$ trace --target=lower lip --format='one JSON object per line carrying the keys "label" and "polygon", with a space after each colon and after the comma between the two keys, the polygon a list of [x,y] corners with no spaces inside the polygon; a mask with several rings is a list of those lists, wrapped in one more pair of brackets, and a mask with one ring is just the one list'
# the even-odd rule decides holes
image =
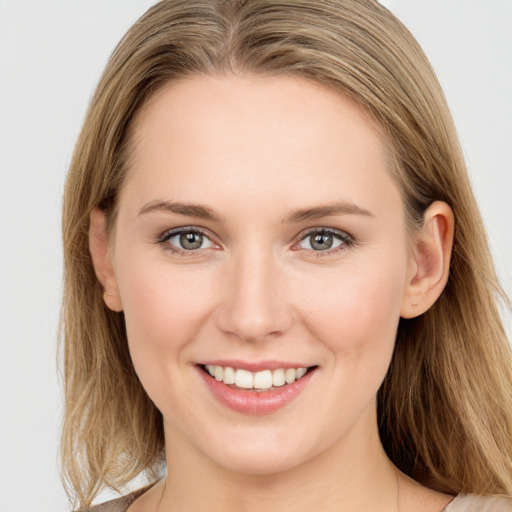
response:
{"label": "lower lip", "polygon": [[199,367],[198,370],[210,391],[219,402],[233,410],[240,413],[254,415],[263,415],[272,413],[284,407],[298,396],[303,390],[310,380],[313,374],[317,370],[310,370],[301,378],[290,384],[286,384],[278,388],[267,391],[249,391],[236,389],[216,380]]}

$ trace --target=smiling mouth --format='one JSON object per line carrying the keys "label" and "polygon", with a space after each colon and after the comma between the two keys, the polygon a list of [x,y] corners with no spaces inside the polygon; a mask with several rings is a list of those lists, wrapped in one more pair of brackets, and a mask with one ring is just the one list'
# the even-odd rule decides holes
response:
{"label": "smiling mouth", "polygon": [[315,369],[316,366],[307,367],[270,369],[254,372],[243,369],[238,369],[227,366],[208,365],[200,365],[202,370],[217,381],[222,382],[231,388],[245,391],[264,392],[278,389],[301,379],[308,373]]}

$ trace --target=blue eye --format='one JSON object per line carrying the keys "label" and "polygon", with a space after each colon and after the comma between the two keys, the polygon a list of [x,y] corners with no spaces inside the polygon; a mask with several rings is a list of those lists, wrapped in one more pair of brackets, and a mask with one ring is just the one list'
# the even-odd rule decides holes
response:
{"label": "blue eye", "polygon": [[179,252],[181,251],[190,252],[211,247],[214,245],[210,239],[201,231],[195,228],[186,227],[167,232],[160,238],[159,242],[163,244],[168,244],[172,250]]}
{"label": "blue eye", "polygon": [[299,242],[298,247],[302,249],[312,250],[318,252],[328,252],[342,247],[351,245],[353,241],[349,234],[340,231],[322,228],[310,232]]}

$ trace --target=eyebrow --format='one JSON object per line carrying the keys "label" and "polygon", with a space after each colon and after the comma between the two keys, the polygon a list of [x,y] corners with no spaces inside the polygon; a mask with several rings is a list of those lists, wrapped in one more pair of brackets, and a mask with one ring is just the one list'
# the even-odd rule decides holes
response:
{"label": "eyebrow", "polygon": [[220,220],[216,213],[211,209],[202,205],[167,201],[156,200],[148,203],[141,208],[138,215],[140,215],[156,211],[160,211],[188,216],[217,222]]}
{"label": "eyebrow", "polygon": [[[283,223],[297,223],[329,216],[342,215],[360,215],[372,217],[375,216],[371,212],[353,203],[341,202],[303,209],[296,210],[282,220]],[[199,204],[185,203],[170,201],[155,200],[148,203],[141,208],[138,215],[144,214],[156,211],[160,211],[208,220],[216,222],[220,222],[220,217],[210,208]]]}
{"label": "eyebrow", "polygon": [[303,209],[298,210],[292,213],[283,220],[284,223],[299,223],[307,220],[318,219],[323,217],[339,215],[360,215],[374,217],[374,215],[369,211],[353,203],[341,202],[336,202],[336,203]]}

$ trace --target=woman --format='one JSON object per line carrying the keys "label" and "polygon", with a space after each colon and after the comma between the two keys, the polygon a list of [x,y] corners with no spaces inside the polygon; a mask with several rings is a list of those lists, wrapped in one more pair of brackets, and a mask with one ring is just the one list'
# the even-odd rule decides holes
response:
{"label": "woman", "polygon": [[[367,511],[512,510],[512,382],[510,349],[497,311],[498,286],[480,217],[469,185],[453,125],[437,80],[420,48],[407,30],[379,3],[352,0],[306,1],[172,1],[158,3],[131,28],[112,55],[93,99],[74,154],[65,192],[64,227],[66,278],[64,306],[66,409],[62,448],[66,480],[80,507],[88,507],[103,485],[119,488],[144,471],[153,471],[155,484],[104,509],[138,511],[305,509]],[[166,460],[167,477],[156,477]]]}

